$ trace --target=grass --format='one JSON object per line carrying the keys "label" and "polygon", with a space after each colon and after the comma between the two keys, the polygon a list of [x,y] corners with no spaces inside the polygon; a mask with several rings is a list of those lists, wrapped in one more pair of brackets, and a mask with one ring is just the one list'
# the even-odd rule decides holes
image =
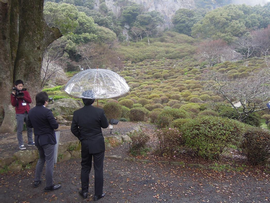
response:
{"label": "grass", "polygon": [[8,166],[6,164],[4,167],[0,169],[0,174],[4,174],[8,172],[9,170]]}
{"label": "grass", "polygon": [[211,169],[215,171],[222,172],[230,172],[234,171],[239,172],[244,171],[247,166],[246,165],[242,165],[238,166],[240,165],[233,166],[229,164],[225,164],[215,163],[214,164],[209,166],[209,169]]}

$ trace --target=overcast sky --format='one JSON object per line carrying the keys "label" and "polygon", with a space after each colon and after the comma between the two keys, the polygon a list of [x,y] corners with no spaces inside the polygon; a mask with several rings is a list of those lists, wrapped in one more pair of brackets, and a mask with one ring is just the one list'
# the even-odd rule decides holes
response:
{"label": "overcast sky", "polygon": [[236,4],[245,4],[254,6],[255,5],[259,5],[257,4],[263,5],[269,2],[270,2],[270,0],[233,0],[233,3]]}

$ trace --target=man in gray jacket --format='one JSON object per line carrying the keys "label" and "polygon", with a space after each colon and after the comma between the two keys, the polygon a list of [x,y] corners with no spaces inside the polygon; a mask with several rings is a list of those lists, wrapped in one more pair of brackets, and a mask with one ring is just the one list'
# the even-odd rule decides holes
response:
{"label": "man in gray jacket", "polygon": [[51,111],[46,108],[49,100],[48,96],[46,92],[41,92],[36,95],[36,107],[32,108],[29,112],[28,118],[29,118],[28,122],[28,126],[34,129],[35,140],[35,144],[38,149],[39,153],[39,159],[36,166],[34,185],[34,187],[38,187],[41,183],[41,174],[46,160],[46,186],[44,191],[51,191],[59,189],[62,186],[59,184],[54,185],[53,182],[54,155],[54,151],[56,142],[55,131],[53,130],[58,128],[58,124]]}

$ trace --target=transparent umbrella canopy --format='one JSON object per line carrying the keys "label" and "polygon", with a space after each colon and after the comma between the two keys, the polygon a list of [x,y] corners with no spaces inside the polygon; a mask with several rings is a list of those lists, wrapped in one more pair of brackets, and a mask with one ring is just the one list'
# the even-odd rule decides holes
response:
{"label": "transparent umbrella canopy", "polygon": [[[130,89],[124,78],[119,75],[111,70],[103,69],[88,69],[78,73],[71,78],[65,86],[65,90],[68,94],[78,98],[95,99],[102,99],[113,98],[121,96],[127,93]],[[91,90],[92,94],[83,97],[83,92]]]}

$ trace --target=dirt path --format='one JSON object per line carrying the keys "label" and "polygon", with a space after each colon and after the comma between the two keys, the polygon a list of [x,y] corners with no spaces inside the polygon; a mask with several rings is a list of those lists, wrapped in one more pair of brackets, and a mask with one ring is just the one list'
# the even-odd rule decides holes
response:
{"label": "dirt path", "polygon": [[[207,165],[211,164],[202,160],[191,159],[191,157],[183,157],[177,160],[170,161],[158,158],[152,155],[133,161],[133,158],[128,155],[128,145],[124,144],[120,146],[106,151],[104,171],[104,190],[106,197],[98,201],[101,203],[138,203],[161,202],[189,203],[206,202],[216,203],[227,202],[234,203],[238,202],[249,203],[270,202],[270,174],[264,168],[256,167],[246,167],[244,162],[237,163],[237,167],[219,171],[207,168]],[[0,194],[0,202],[6,203],[13,202],[27,203],[46,202],[89,202],[93,201],[93,170],[90,175],[90,183],[89,198],[84,200],[79,196],[78,192],[80,188],[80,159],[75,159],[64,162],[56,163],[54,174],[55,183],[62,183],[62,188],[56,191],[50,192],[43,192],[45,185],[44,174],[41,186],[33,189],[31,185],[34,178],[34,169],[30,169],[18,172],[1,175]],[[221,169],[231,164],[232,160],[219,163],[216,169]],[[123,133],[130,130],[131,126],[119,126],[118,133]],[[68,132],[66,131],[66,139],[68,139]],[[147,130],[151,133],[150,126]],[[106,135],[110,132],[104,132]]]}
{"label": "dirt path", "polygon": [[[249,170],[242,172],[217,172],[213,170],[197,168],[190,166],[179,166],[166,163],[158,162],[152,159],[145,161],[129,161],[120,154],[126,154],[128,149],[125,145],[119,147],[106,152],[107,156],[105,160],[104,173],[104,191],[106,195],[104,199],[99,200],[100,203],[124,203],[131,202],[135,203],[162,202],[179,202],[183,203],[208,202],[241,202],[246,203],[257,202],[270,202],[270,190],[269,175],[257,170]],[[80,160],[76,159],[58,163],[56,166],[54,175],[55,179],[55,183],[62,183],[62,188],[57,191],[47,193],[43,192],[44,184],[45,179],[39,188],[30,187],[34,177],[34,169],[25,170],[19,173],[10,173],[1,176],[0,197],[0,202],[6,203],[13,202],[83,202],[92,201],[93,189],[93,181],[91,181],[90,191],[90,195],[88,199],[84,200],[77,194],[80,188]],[[93,178],[93,172],[89,175]]]}

